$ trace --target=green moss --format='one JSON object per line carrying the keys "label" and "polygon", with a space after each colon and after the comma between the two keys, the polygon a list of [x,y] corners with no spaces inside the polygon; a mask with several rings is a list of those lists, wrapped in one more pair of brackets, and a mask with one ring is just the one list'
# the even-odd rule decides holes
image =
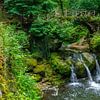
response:
{"label": "green moss", "polygon": [[40,81],[42,77],[38,74],[34,74],[31,76],[33,80]]}
{"label": "green moss", "polygon": [[58,73],[66,76],[69,77],[70,73],[70,63],[72,63],[68,60],[64,61],[66,60],[61,59],[61,58],[58,54],[54,53],[51,55],[51,65],[54,70]]}
{"label": "green moss", "polygon": [[79,61],[78,60],[75,64],[76,69],[76,73],[78,77],[84,77],[85,75],[85,68],[83,64]]}
{"label": "green moss", "polygon": [[26,60],[28,65],[31,66],[37,66],[37,64],[38,64],[36,59],[32,58],[30,58]]}
{"label": "green moss", "polygon": [[97,49],[97,47],[99,51],[100,49],[100,32],[96,32],[98,33],[93,33],[95,34],[91,40],[91,46],[93,49]]}
{"label": "green moss", "polygon": [[45,72],[45,70],[46,66],[43,64],[39,65],[37,65],[34,69],[35,74],[36,73]]}

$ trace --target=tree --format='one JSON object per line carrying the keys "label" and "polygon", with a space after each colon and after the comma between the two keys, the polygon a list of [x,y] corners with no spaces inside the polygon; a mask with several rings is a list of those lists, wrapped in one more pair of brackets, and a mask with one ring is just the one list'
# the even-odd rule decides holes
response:
{"label": "tree", "polygon": [[70,0],[69,4],[70,6],[70,8],[78,10],[76,9],[83,9],[90,10],[94,10],[98,12],[100,12],[99,7],[100,9],[100,0]]}

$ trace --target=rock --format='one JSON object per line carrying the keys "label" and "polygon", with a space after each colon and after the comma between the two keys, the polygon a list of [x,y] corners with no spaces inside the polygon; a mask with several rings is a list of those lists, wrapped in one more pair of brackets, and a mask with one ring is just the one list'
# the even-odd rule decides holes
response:
{"label": "rock", "polygon": [[[76,49],[78,51],[88,51],[89,47],[89,45],[85,39],[85,37],[82,37],[79,42],[75,42],[71,44],[67,45],[62,44],[61,48],[59,49],[64,51],[68,50],[67,51],[69,50],[71,51],[75,51],[76,53]],[[72,49],[73,50],[71,50],[71,49]]]}
{"label": "rock", "polygon": [[33,80],[39,81],[43,78],[38,74],[33,74],[32,77]]}
{"label": "rock", "polygon": [[36,73],[45,72],[46,65],[42,64],[41,65],[37,65],[34,69],[35,74]]}
{"label": "rock", "polygon": [[[86,52],[82,53],[84,63],[86,64],[90,71],[93,71],[91,70],[95,69],[95,61],[93,57],[90,53]],[[85,68],[83,64],[80,60],[78,60],[75,62],[76,72],[76,73],[79,78],[84,77],[85,77],[87,73]]]}
{"label": "rock", "polygon": [[94,59],[92,55],[87,52],[83,52],[85,53],[82,53],[83,56],[91,65],[94,61]]}
{"label": "rock", "polygon": [[75,65],[77,77],[82,78],[80,77],[85,77],[86,75],[85,71],[85,67],[83,65],[80,61],[76,61],[78,62],[75,62]]}
{"label": "rock", "polygon": [[37,60],[33,58],[28,58],[26,61],[26,63],[30,66],[37,66]]}
{"label": "rock", "polygon": [[51,55],[51,59],[52,69],[57,73],[62,75],[62,78],[64,76],[69,77],[70,75],[70,61],[68,60],[64,60],[56,53],[52,53]]}

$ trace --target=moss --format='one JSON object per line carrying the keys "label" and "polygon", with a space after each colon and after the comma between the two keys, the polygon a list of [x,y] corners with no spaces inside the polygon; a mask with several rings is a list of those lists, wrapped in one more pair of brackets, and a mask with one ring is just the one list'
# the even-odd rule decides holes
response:
{"label": "moss", "polygon": [[30,58],[26,60],[28,65],[31,66],[37,66],[37,60],[33,58]]}
{"label": "moss", "polygon": [[93,49],[97,49],[99,52],[100,48],[100,31],[97,32],[93,34],[95,34],[91,40],[91,46]]}
{"label": "moss", "polygon": [[46,65],[44,64],[40,64],[42,65],[37,65],[34,69],[35,74],[36,73],[45,72]]}
{"label": "moss", "polygon": [[76,73],[78,77],[84,77],[85,75],[85,68],[83,64],[79,61],[78,60],[75,64],[76,69]]}
{"label": "moss", "polygon": [[45,74],[46,78],[50,79],[48,78],[52,77],[53,73],[52,66],[51,68],[50,64],[47,64],[45,70]]}
{"label": "moss", "polygon": [[51,77],[50,77],[49,81],[51,81],[51,84],[58,86],[59,86],[65,82],[66,81],[61,79],[61,75],[55,75]]}
{"label": "moss", "polygon": [[70,73],[70,61],[68,60],[63,60],[58,54],[54,53],[51,55],[51,65],[52,67],[55,71],[63,76],[65,76],[69,77]]}
{"label": "moss", "polygon": [[33,80],[40,81],[42,77],[38,74],[34,74],[31,76]]}

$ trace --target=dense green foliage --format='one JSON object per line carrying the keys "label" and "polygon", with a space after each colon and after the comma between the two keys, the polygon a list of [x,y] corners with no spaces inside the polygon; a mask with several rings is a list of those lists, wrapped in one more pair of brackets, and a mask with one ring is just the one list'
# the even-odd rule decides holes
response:
{"label": "dense green foliage", "polygon": [[10,100],[21,99],[31,100],[35,99],[33,100],[38,100],[40,99],[38,95],[38,91],[39,92],[37,88],[36,87],[36,83],[30,76],[25,73],[25,72],[27,68],[27,64],[25,62],[25,57],[27,56],[22,50],[22,49],[24,45],[26,41],[27,43],[27,38],[25,34],[25,32],[21,31],[20,30],[15,32],[16,28],[16,26],[11,25],[7,26],[5,23],[5,25],[1,23],[0,24],[0,28],[3,35],[4,48],[5,58],[6,56],[6,61],[7,65],[6,66],[10,69],[8,70],[12,70],[13,76],[15,77],[16,81],[16,85],[11,87],[14,88],[16,92],[15,95],[12,91],[7,97],[7,100],[10,99]]}
{"label": "dense green foliage", "polygon": [[97,10],[95,11],[100,12],[99,7],[100,9],[100,1],[98,0],[69,0],[70,2],[71,8],[74,9],[80,9],[93,10]]}

